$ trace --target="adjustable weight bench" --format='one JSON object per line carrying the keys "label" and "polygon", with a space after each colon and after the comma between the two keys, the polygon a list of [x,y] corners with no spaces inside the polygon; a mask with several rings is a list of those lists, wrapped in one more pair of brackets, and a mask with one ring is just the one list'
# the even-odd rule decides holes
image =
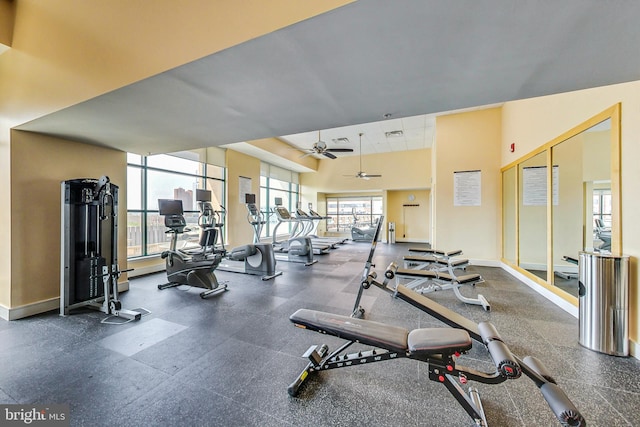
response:
{"label": "adjustable weight bench", "polygon": [[[475,387],[471,387],[465,392],[461,385],[465,386],[469,380],[487,384],[497,384],[520,377],[523,371],[517,358],[513,355],[492,324],[484,321],[477,325],[477,330],[490,355],[496,369],[490,374],[456,364],[456,359],[473,347],[470,335],[466,330],[447,328],[424,328],[411,330],[376,322],[312,310],[300,309],[290,316],[290,321],[298,327],[345,339],[347,343],[330,353],[327,345],[311,346],[304,355],[309,361],[306,367],[288,388],[289,394],[294,397],[298,395],[300,388],[310,376],[320,371],[347,367],[403,358],[414,359],[428,364],[429,380],[442,383],[472,419],[476,426],[483,427],[488,426],[479,394]],[[568,425],[585,425],[582,417],[561,390],[553,388],[553,393],[543,394],[560,420],[565,420]],[[356,342],[373,348],[369,350],[348,354],[344,351]]]}
{"label": "adjustable weight bench", "polygon": [[413,247],[415,248],[408,248],[409,252],[415,252],[434,256],[447,259],[456,256],[463,255],[463,250],[444,251],[436,249],[428,248],[419,248]]}
{"label": "adjustable weight bench", "polygon": [[442,258],[435,256],[425,256],[405,255],[403,258],[405,268],[422,269],[441,271],[445,271],[454,276],[454,270],[458,269],[465,270],[469,263],[469,259],[460,259]]}
{"label": "adjustable weight bench", "polygon": [[459,300],[465,303],[475,305],[481,305],[486,311],[490,311],[490,304],[482,294],[478,294],[478,298],[469,298],[461,294],[459,287],[466,285],[475,286],[476,284],[483,283],[484,279],[478,274],[470,274],[459,276],[432,270],[406,269],[402,269],[393,261],[387,268],[385,272],[385,277],[390,280],[395,278],[396,282],[396,286],[406,281],[405,286],[419,293],[424,294],[442,290],[452,289]]}
{"label": "adjustable weight bench", "polygon": [[[480,325],[428,298],[402,285],[396,285],[393,289],[387,286],[390,279],[386,275],[383,282],[377,281],[377,274],[373,269],[372,261],[376,245],[372,244],[371,250],[365,266],[360,285],[349,322],[357,322],[355,318],[364,316],[365,311],[360,302],[364,291],[374,286],[409,304],[452,328],[466,331],[471,339],[485,345],[493,358],[503,352],[488,347],[501,347],[506,344],[499,336],[495,330],[483,330]],[[554,414],[563,426],[585,426],[586,422],[582,416],[540,360],[534,357],[527,356],[522,359],[509,352],[511,360],[516,362],[522,374],[532,380],[538,388]],[[307,375],[320,364],[328,351],[327,345],[319,348],[311,348],[305,355],[313,359],[298,379],[290,387],[290,393],[296,391]],[[458,386],[454,383],[446,381],[444,386]],[[457,398],[462,394],[458,392],[453,395]],[[466,405],[459,400],[463,407]],[[345,344],[345,348],[351,344]],[[471,397],[476,393],[470,393]]]}

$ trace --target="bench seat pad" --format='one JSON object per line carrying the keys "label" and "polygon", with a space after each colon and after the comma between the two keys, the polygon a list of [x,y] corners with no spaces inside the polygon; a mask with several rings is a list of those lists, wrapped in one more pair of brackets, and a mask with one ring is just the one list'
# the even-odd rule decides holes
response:
{"label": "bench seat pad", "polygon": [[300,309],[290,316],[290,321],[295,324],[302,327],[336,336],[343,339],[351,341],[355,341],[376,347],[398,352],[406,353],[407,349],[407,339],[409,332],[407,329],[389,325],[373,321],[353,318],[346,316],[339,315],[307,309]]}
{"label": "bench seat pad", "polygon": [[416,329],[411,331],[408,336],[408,342],[409,352],[411,356],[416,356],[434,354],[454,354],[456,351],[461,353],[469,350],[472,346],[471,339],[467,331],[461,329],[445,328],[425,328],[421,329]]}

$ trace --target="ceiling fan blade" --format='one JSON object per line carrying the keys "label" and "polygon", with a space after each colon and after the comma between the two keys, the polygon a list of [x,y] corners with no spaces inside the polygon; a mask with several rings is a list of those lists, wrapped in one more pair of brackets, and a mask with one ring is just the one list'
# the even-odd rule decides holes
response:
{"label": "ceiling fan blade", "polygon": [[333,152],[351,152],[355,151],[353,149],[345,148],[329,148],[324,151]]}
{"label": "ceiling fan blade", "polygon": [[337,157],[329,152],[325,151],[321,153],[323,154],[321,155],[323,155],[331,159],[336,159]]}
{"label": "ceiling fan blade", "polygon": [[382,177],[382,175],[380,174],[366,174],[365,176],[368,178]]}

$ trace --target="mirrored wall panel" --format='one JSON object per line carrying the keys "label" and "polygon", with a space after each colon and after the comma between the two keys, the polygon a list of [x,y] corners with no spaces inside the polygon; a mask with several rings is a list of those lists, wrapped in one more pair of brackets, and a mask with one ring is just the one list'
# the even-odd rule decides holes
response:
{"label": "mirrored wall panel", "polygon": [[519,266],[542,279],[547,280],[547,179],[546,152],[542,152],[522,162],[518,167],[519,195],[518,209],[519,219],[518,225],[519,235],[519,244],[518,248],[519,258]]}
{"label": "mirrored wall panel", "polygon": [[620,105],[617,104],[570,130],[502,169],[503,261],[568,301],[577,305],[578,285],[578,259],[580,251],[599,251],[617,254],[621,251],[620,200]]}
{"label": "mirrored wall panel", "polygon": [[503,258],[510,263],[515,264],[517,259],[517,249],[516,245],[517,229],[517,207],[516,174],[517,168],[514,166],[502,172],[503,219]]}
{"label": "mirrored wall panel", "polygon": [[599,250],[603,251],[611,249],[611,205],[610,201],[611,189],[611,120],[607,119],[576,135],[555,145],[551,149],[554,172],[552,187],[557,193],[557,198],[552,205],[553,237],[553,284],[574,296],[578,297],[578,253],[584,250]]}

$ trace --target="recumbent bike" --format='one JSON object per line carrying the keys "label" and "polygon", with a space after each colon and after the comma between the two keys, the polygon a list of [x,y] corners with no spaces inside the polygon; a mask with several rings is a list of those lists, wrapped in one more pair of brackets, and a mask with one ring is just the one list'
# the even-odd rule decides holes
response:
{"label": "recumbent bike", "polygon": [[158,199],[159,214],[164,217],[164,224],[169,229],[165,232],[171,235],[170,249],[161,253],[161,257],[165,260],[168,283],[158,285],[159,290],[184,285],[206,289],[199,294],[202,299],[227,291],[227,285],[219,283],[214,271],[220,263],[222,256],[210,250],[217,238],[217,230],[213,228],[205,228],[201,230],[199,242],[200,248],[190,251],[177,250],[178,235],[191,230],[187,229],[181,200]]}

